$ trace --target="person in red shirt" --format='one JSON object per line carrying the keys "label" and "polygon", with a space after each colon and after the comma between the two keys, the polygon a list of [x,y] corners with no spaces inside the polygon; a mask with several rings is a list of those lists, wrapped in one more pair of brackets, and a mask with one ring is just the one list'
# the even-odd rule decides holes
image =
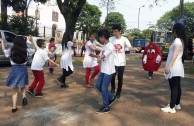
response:
{"label": "person in red shirt", "polygon": [[50,51],[51,47],[55,47],[55,40],[56,39],[52,38],[48,41],[50,41],[48,48]]}

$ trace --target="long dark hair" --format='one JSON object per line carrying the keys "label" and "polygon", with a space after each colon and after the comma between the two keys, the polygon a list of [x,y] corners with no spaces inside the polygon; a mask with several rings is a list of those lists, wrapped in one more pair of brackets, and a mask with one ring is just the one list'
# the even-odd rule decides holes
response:
{"label": "long dark hair", "polygon": [[184,64],[184,59],[186,58],[187,44],[186,34],[185,33],[185,29],[184,25],[180,24],[181,23],[176,23],[173,27],[173,34],[175,32],[176,33],[176,37],[180,39],[183,44],[183,49],[184,47],[182,59],[182,60]]}
{"label": "long dark hair", "polygon": [[11,54],[10,57],[13,62],[17,64],[21,64],[26,62],[27,60],[27,47],[26,38],[23,36],[16,36],[16,38],[14,40],[14,44],[11,50]]}
{"label": "long dark hair", "polygon": [[68,41],[71,41],[70,36],[67,36],[67,40],[66,41],[64,36],[63,35],[62,44],[62,49],[63,51],[66,47],[66,50],[68,48],[67,45]]}
{"label": "long dark hair", "polygon": [[185,32],[185,28],[184,25],[180,24],[181,23],[176,23],[173,27],[173,34],[175,32],[176,33],[176,37],[181,39],[182,42],[184,46],[184,49],[188,48],[187,47],[187,41]]}

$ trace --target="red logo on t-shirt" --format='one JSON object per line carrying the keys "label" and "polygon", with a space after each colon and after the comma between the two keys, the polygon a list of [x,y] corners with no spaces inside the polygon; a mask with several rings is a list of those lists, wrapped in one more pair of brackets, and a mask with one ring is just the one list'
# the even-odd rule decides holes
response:
{"label": "red logo on t-shirt", "polygon": [[122,48],[123,48],[121,44],[115,44],[114,48],[115,46],[115,50],[117,53],[121,53]]}

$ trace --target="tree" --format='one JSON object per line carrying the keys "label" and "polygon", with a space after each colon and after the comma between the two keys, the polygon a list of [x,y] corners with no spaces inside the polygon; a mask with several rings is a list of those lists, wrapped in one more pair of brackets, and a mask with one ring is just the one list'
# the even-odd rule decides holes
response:
{"label": "tree", "polygon": [[106,23],[108,20],[108,26],[104,25],[110,30],[111,27],[115,24],[121,24],[122,32],[125,32],[126,28],[126,25],[125,20],[123,16],[123,15],[118,12],[113,12],[109,13],[105,20]]}
{"label": "tree", "polygon": [[[172,30],[173,23],[178,19],[179,19],[179,6],[178,6],[174,8],[170,11],[166,13],[157,21],[157,25],[159,28],[163,28],[170,31]],[[190,3],[185,3],[184,6],[184,17],[186,20],[186,30],[187,36],[190,36],[193,28],[194,16],[194,2]]]}
{"label": "tree", "polygon": [[[65,41],[68,41],[73,39],[73,35],[74,35],[75,28],[78,17],[80,14],[83,7],[86,2],[86,0],[56,0],[58,6],[60,11],[64,18],[66,22],[66,28],[65,32],[63,36],[62,45],[63,45]],[[44,3],[50,0],[36,0],[36,2],[40,2]]]}
{"label": "tree", "polygon": [[108,21],[109,16],[108,15],[110,11],[114,10],[115,6],[115,4],[116,0],[101,0],[101,3],[99,3],[103,6],[101,7],[106,7],[107,13],[107,22],[105,22],[106,24],[107,27],[109,22]]}
{"label": "tree", "polygon": [[[184,6],[184,0],[180,0],[179,11],[179,17],[182,18],[183,14],[184,10],[183,12],[184,8],[183,10]],[[160,0],[155,0],[156,5],[157,5],[159,1],[162,1]],[[163,1],[164,1],[165,0],[163,0]]]}
{"label": "tree", "polygon": [[[27,16],[27,10],[29,6],[29,5],[32,0],[1,0],[1,28],[4,29],[9,29],[7,23],[8,16],[7,15],[7,7],[12,7],[15,12],[22,12],[23,14],[23,18],[24,16],[24,11],[26,11],[26,18]],[[28,21],[23,20],[23,23],[25,23]]]}
{"label": "tree", "polygon": [[80,14],[83,7],[86,2],[86,0],[64,0],[64,2],[60,1],[62,0],[57,0],[57,3],[62,14],[66,22],[66,30],[63,36],[63,39],[62,44],[66,41],[72,40],[73,39],[73,35],[75,30],[76,23],[79,15]]}
{"label": "tree", "polygon": [[[15,33],[17,34],[24,35],[29,35],[29,34],[33,35],[37,35],[35,31],[37,30],[35,29],[34,28],[35,22],[35,18],[31,17],[26,17],[16,16],[12,16],[8,18],[8,23],[10,27],[10,30]],[[27,21],[24,25],[23,20],[26,20]]]}
{"label": "tree", "polygon": [[83,31],[83,35],[85,35],[85,33],[88,37],[88,33],[93,33],[97,31],[100,26],[100,22],[101,12],[97,6],[88,4],[87,2],[85,5],[84,5],[79,17],[78,18],[76,29],[82,31]]}

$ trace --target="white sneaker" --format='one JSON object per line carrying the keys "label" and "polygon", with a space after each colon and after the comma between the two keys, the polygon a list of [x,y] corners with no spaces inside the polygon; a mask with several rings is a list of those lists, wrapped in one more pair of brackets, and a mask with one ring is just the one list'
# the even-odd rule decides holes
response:
{"label": "white sneaker", "polygon": [[177,105],[175,105],[175,109],[180,110],[181,109],[181,105],[179,104]]}
{"label": "white sneaker", "polygon": [[168,113],[176,113],[176,112],[175,108],[172,108],[171,110],[169,103],[166,107],[162,108],[161,107],[161,111]]}

